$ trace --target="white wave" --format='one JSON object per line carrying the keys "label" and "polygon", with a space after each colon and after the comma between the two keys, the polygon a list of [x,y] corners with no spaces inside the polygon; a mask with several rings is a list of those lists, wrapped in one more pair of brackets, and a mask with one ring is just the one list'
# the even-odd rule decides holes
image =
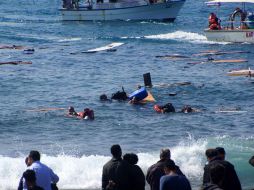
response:
{"label": "white wave", "polygon": [[[42,155],[41,161],[46,164],[50,167],[59,175],[60,179],[58,185],[60,189],[100,189],[101,185],[101,178],[103,165],[111,158],[107,156],[98,155],[94,155],[78,157],[67,155],[59,155],[55,157],[46,155]],[[193,143],[185,144],[181,144],[174,147],[170,147],[172,156],[176,163],[187,176],[193,179],[197,176],[201,176],[203,170],[203,166],[202,159],[204,159],[204,152],[207,144],[204,140],[199,142],[195,141]],[[19,158],[15,158],[0,156],[0,189],[16,189],[21,176],[23,172],[26,169],[24,161],[25,157]],[[146,174],[148,167],[157,162],[159,158],[159,149],[158,152],[142,153],[138,153],[139,160],[138,164],[142,169],[145,174]]]}
{"label": "white wave", "polygon": [[65,42],[78,41],[82,40],[82,38],[77,37],[75,38],[69,38],[59,39],[58,42]]}
{"label": "white wave", "polygon": [[180,31],[177,31],[175,32],[163,34],[154,35],[144,36],[144,38],[151,39],[171,40],[181,41],[185,41],[193,43],[217,44],[228,44],[224,42],[218,42],[208,41],[206,37],[203,35],[196,33]]}

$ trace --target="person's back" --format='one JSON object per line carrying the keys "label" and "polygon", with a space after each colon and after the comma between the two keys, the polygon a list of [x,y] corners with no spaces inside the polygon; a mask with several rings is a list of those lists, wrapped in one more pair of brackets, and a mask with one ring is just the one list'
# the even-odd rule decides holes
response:
{"label": "person's back", "polygon": [[164,175],[166,176],[162,176],[160,180],[160,190],[191,190],[191,188],[190,184],[188,180],[185,176],[181,175]]}
{"label": "person's back", "polygon": [[183,175],[178,175],[177,173],[176,166],[173,160],[167,160],[164,165],[164,169],[165,175],[160,178],[160,190],[191,190],[191,187],[189,182],[187,178]]}
{"label": "person's back", "polygon": [[122,155],[120,146],[118,145],[113,145],[111,148],[111,152],[113,156],[114,157],[103,166],[102,179],[102,190],[110,189],[107,187],[112,184],[115,184],[109,188],[117,190],[130,190],[129,187],[130,182],[129,179],[130,175],[129,170],[129,165],[126,161],[122,160],[121,155]]}
{"label": "person's back", "polygon": [[[59,177],[47,166],[46,165],[41,163],[40,160],[40,153],[37,151],[30,151],[30,153],[28,157],[28,165],[31,165],[27,168],[34,171],[36,176],[36,184],[41,187],[45,190],[52,190],[51,185],[51,183],[56,183],[59,181]],[[24,183],[24,189],[26,189],[26,185]]]}
{"label": "person's back", "polygon": [[[162,149],[160,155],[160,160],[155,164],[148,168],[147,174],[146,176],[146,180],[150,186],[151,190],[159,190],[160,184],[160,179],[164,174],[165,176],[164,167],[165,163],[169,160],[171,160],[170,157],[171,157],[170,150],[168,149]],[[177,174],[182,175],[184,175],[181,171],[179,167],[175,165]]]}
{"label": "person's back", "polygon": [[38,161],[36,162],[35,162],[30,166],[27,168],[34,170],[36,174],[36,181],[37,185],[43,188],[45,189],[43,190],[51,190],[51,182],[53,181],[55,184],[58,180],[58,176],[56,176],[50,168]]}
{"label": "person's back", "polygon": [[132,153],[128,153],[123,156],[123,159],[129,163],[130,171],[130,189],[133,190],[145,190],[145,177],[143,172],[139,166],[137,165],[136,165],[138,161],[138,157],[137,155]]}
{"label": "person's back", "polygon": [[[240,190],[242,189],[241,186],[239,179],[233,165],[229,162],[221,159],[222,158],[218,156],[218,154],[217,150],[213,149],[208,149],[206,152],[206,154],[209,160],[209,162],[204,168],[203,184],[204,186],[208,183],[211,183],[210,173],[211,171],[211,167],[213,167],[215,165],[222,165],[225,169],[225,171],[222,182],[221,187],[224,190]],[[211,154],[211,155],[208,154],[212,153]]]}

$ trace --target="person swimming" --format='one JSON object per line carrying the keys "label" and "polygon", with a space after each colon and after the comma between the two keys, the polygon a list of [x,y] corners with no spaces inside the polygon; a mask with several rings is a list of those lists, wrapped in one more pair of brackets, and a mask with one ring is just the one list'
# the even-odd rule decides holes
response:
{"label": "person swimming", "polygon": [[71,116],[78,116],[77,112],[75,111],[74,107],[70,106],[68,109],[68,115]]}
{"label": "person swimming", "polygon": [[78,115],[78,117],[83,119],[88,120],[89,119],[90,120],[94,120],[94,111],[92,109],[86,108],[85,108],[83,112],[79,112]]}

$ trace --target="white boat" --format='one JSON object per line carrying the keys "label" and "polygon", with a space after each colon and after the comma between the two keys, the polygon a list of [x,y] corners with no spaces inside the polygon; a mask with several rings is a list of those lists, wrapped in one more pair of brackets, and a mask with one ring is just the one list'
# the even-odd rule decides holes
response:
{"label": "white boat", "polygon": [[[254,28],[253,26],[254,20],[248,20],[248,16],[244,9],[245,7],[245,3],[254,3],[254,0],[213,0],[205,3],[209,4],[207,5],[211,5],[213,4],[218,6],[222,3],[242,3],[243,5],[243,11],[236,11],[232,13],[229,19],[229,21],[227,21],[228,25],[220,28],[221,29],[215,30],[209,29],[209,28],[204,30],[204,32],[208,40],[212,41],[225,42],[232,42],[243,43],[245,42],[250,43],[254,43]],[[237,21],[236,20],[238,16],[239,18],[237,19],[240,19],[239,24],[240,25],[236,26]],[[248,15],[251,16],[253,17],[253,15]],[[238,10],[242,10],[240,9],[238,8]]]}
{"label": "white boat", "polygon": [[[90,0],[84,5],[77,3],[75,7],[74,4],[68,5],[64,4],[64,8],[60,9],[62,16],[63,21],[96,21],[125,20],[161,20],[173,22],[176,18],[179,12],[185,1],[186,0],[109,0],[112,2],[108,2],[108,0],[97,0],[97,3]],[[71,1],[69,0],[63,0],[66,1]]]}

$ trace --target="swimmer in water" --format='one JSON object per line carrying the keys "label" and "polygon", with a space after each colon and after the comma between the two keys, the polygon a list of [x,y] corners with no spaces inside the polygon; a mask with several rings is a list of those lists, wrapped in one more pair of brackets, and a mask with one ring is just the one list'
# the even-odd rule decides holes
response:
{"label": "swimmer in water", "polygon": [[68,115],[71,116],[78,116],[77,112],[75,111],[74,107],[70,106],[68,109]]}
{"label": "swimmer in water", "polygon": [[201,110],[193,108],[192,107],[188,105],[184,105],[184,106],[181,110],[182,113],[190,113],[197,112],[201,112]]}
{"label": "swimmer in water", "polygon": [[85,108],[83,112],[79,112],[78,115],[79,118],[87,120],[90,119],[90,120],[94,120],[94,111],[92,109],[86,108]]}

